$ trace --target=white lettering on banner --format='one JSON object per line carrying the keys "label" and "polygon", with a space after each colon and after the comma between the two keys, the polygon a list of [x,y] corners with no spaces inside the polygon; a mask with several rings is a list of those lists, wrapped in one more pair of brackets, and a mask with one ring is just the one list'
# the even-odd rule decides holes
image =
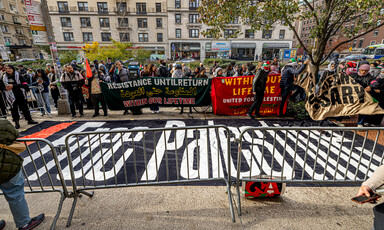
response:
{"label": "white lettering on banner", "polygon": [[[351,138],[343,136],[336,132],[323,131],[320,136],[320,131],[306,131],[301,130],[298,135],[297,131],[265,131],[255,130],[243,134],[241,154],[244,168],[239,174],[243,177],[254,176],[264,174],[275,176],[283,176],[289,179],[301,177],[303,171],[314,180],[331,179],[342,179],[346,176],[349,179],[364,179],[365,175],[369,176],[381,161],[381,155],[371,150],[362,149],[361,144],[351,150],[349,146],[353,144]],[[241,132],[250,127],[228,127],[230,134],[224,128],[196,129],[183,130],[186,125],[184,121],[166,121],[165,128],[180,126],[181,130],[163,132],[157,136],[153,136],[153,147],[145,149],[148,161],[141,162],[141,170],[137,180],[144,181],[164,180],[164,173],[165,166],[169,168],[170,177],[175,178],[176,174],[175,170],[179,170],[180,179],[211,178],[223,177],[230,167],[232,177],[237,177],[236,164],[237,155],[233,153],[228,157],[228,136],[230,135],[230,142],[234,143],[234,136],[239,137]],[[128,170],[128,165],[132,164],[132,154],[143,147],[145,143],[146,132],[129,132],[125,133],[86,135],[81,135],[77,138],[73,137],[69,139],[69,149],[71,153],[75,179],[90,181],[102,181],[110,179],[123,171]],[[103,127],[107,122],[87,122],[74,129],[73,133],[93,131],[98,132],[120,130]],[[57,156],[65,179],[70,181],[71,175],[67,160],[67,155],[65,151]],[[37,163],[38,172],[27,172],[29,181],[36,181],[47,173],[43,164]],[[33,150],[32,158],[35,162],[42,161],[39,150]],[[50,158],[46,162],[48,172],[56,167],[54,160]],[[66,137],[62,136],[53,142],[54,146],[63,145]],[[23,163],[25,167],[33,168],[31,160],[28,156]],[[40,150],[43,156],[51,151],[47,145]],[[258,121],[262,127],[269,127],[265,121]],[[144,129],[149,127],[138,127],[129,130]],[[160,168],[162,168],[162,177],[158,179]],[[210,120],[207,125],[214,125],[214,121]],[[270,164],[273,156],[274,166]],[[293,169],[293,162],[295,166],[295,173]],[[264,150],[264,158],[262,154]]]}
{"label": "white lettering on banner", "polygon": [[[136,87],[147,86],[151,86],[152,84],[156,86],[182,86],[186,87],[197,86],[205,86],[209,85],[209,79],[183,79],[161,78],[144,78],[142,79],[136,79],[131,81],[120,83],[104,83],[108,85],[108,89],[118,89]],[[153,79],[153,84],[152,82]]]}

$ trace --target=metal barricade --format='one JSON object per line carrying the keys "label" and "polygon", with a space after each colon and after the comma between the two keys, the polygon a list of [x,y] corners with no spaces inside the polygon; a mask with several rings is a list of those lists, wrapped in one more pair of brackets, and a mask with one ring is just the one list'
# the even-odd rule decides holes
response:
{"label": "metal barricade", "polygon": [[230,188],[231,184],[230,149],[230,130],[224,126],[197,126],[195,127],[186,127],[131,129],[120,129],[112,131],[75,133],[70,134],[66,137],[65,142],[68,158],[68,167],[63,169],[64,174],[69,170],[71,174],[74,196],[71,212],[66,226],[70,226],[78,198],[82,194],[92,197],[94,193],[88,190],[127,187],[163,185],[182,183],[196,183],[214,181],[221,181],[225,183],[228,194],[229,204],[232,220],[235,221]]}
{"label": "metal barricade", "polygon": [[384,148],[380,143],[384,141],[384,137],[378,138],[383,133],[384,128],[357,128],[321,127],[256,127],[243,130],[239,137],[238,142],[237,171],[236,185],[238,200],[238,211],[241,216],[240,183],[253,182],[303,183],[360,183],[366,180],[371,173],[379,166],[383,163],[384,153],[383,155]]}
{"label": "metal barricade", "polygon": [[25,193],[39,193],[56,192],[60,193],[60,198],[58,208],[52,223],[50,229],[55,229],[56,223],[61,212],[63,203],[66,198],[71,196],[68,192],[64,179],[60,164],[54,147],[51,142],[44,139],[37,138],[35,139],[18,139],[18,141],[22,142],[26,145],[26,150],[20,154],[24,160],[22,169],[25,180],[25,185],[24,189]]}
{"label": "metal barricade", "polygon": [[[40,90],[37,86],[30,86],[30,90],[31,91],[27,92],[27,99],[30,110],[44,110],[45,114],[47,114],[50,118],[52,117],[50,113],[48,113],[43,97],[43,96]],[[37,105],[36,107],[34,103],[36,100]]]}

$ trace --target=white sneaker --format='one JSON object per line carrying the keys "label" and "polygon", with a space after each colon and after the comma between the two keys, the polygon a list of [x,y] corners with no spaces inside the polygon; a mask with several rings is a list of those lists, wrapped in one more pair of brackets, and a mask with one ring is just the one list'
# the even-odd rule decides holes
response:
{"label": "white sneaker", "polygon": [[363,125],[359,124],[358,123],[357,127],[365,127]]}
{"label": "white sneaker", "polygon": [[159,113],[161,111],[158,110],[156,111],[155,112],[155,113]]}
{"label": "white sneaker", "polygon": [[157,112],[152,110],[151,112],[154,114]]}

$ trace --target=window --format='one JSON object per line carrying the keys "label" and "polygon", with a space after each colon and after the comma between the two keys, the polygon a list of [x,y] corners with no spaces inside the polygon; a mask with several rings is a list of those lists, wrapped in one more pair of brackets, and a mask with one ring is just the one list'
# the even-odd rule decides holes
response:
{"label": "window", "polygon": [[59,11],[61,13],[69,13],[68,3],[66,2],[57,2]]}
{"label": "window", "polygon": [[161,12],[161,3],[156,3],[156,12]]}
{"label": "window", "polygon": [[198,23],[198,20],[199,14],[189,14],[189,23]]}
{"label": "window", "polygon": [[9,33],[9,27],[4,25],[1,25],[2,32],[5,33]]}
{"label": "window", "polygon": [[254,38],[254,30],[245,30],[245,38]]}
{"label": "window", "polygon": [[147,28],[147,19],[145,18],[138,18],[138,27],[141,28]]}
{"label": "window", "polygon": [[81,27],[91,27],[91,23],[90,18],[80,18]]}
{"label": "window", "polygon": [[111,33],[101,33],[102,41],[111,41]]}
{"label": "window", "polygon": [[98,9],[98,13],[101,14],[106,14],[108,13],[108,9],[107,2],[98,2],[97,5]]}
{"label": "window", "polygon": [[176,29],[176,33],[175,31],[176,35],[176,38],[181,38],[181,29]]}
{"label": "window", "polygon": [[199,0],[189,0],[189,9],[192,10],[196,10],[199,6]]}
{"label": "window", "polygon": [[16,14],[18,14],[18,10],[16,5],[10,4],[9,5],[10,11]]}
{"label": "window", "polygon": [[127,3],[125,2],[117,2],[116,4],[116,8],[118,13],[122,13],[127,12]]}
{"label": "window", "polygon": [[130,40],[129,33],[120,33],[119,35],[121,43],[122,42],[129,42]]}
{"label": "window", "polygon": [[224,37],[227,38],[231,38],[238,37],[235,35],[236,31],[237,30],[232,29],[228,29],[224,30]]}
{"label": "window", "polygon": [[74,41],[73,33],[71,32],[65,32],[63,33],[64,37],[64,41]]}
{"label": "window", "polygon": [[146,11],[146,3],[136,3],[137,13],[138,14],[144,14],[148,13]]}
{"label": "window", "polygon": [[284,39],[285,37],[285,30],[280,30],[279,37],[279,39]]}
{"label": "window", "polygon": [[382,44],[384,44],[384,38],[381,43]]}
{"label": "window", "polygon": [[99,18],[100,23],[100,27],[110,27],[110,23],[109,18]]}
{"label": "window", "polygon": [[376,41],[371,41],[370,45],[375,45],[376,43]]}
{"label": "window", "polygon": [[352,47],[355,48],[357,44],[357,40],[354,40],[352,44]]}
{"label": "window", "polygon": [[376,30],[373,32],[373,36],[378,36],[379,31],[377,30]]}
{"label": "window", "polygon": [[88,4],[88,2],[78,2],[78,11],[89,11]]}
{"label": "window", "polygon": [[140,33],[138,34],[139,38],[139,42],[148,42],[148,33]]}
{"label": "window", "polygon": [[10,44],[12,43],[12,39],[9,37],[4,37],[4,40],[7,45],[7,43]]}
{"label": "window", "polygon": [[129,27],[128,18],[118,18],[118,27]]}
{"label": "window", "polygon": [[198,38],[199,36],[199,30],[197,29],[189,29],[189,37],[192,38]]}
{"label": "window", "polygon": [[12,16],[13,22],[15,24],[21,24],[18,17],[14,16]]}
{"label": "window", "polygon": [[26,45],[26,43],[25,39],[18,39],[19,46],[20,45]]}
{"label": "window", "polygon": [[16,34],[24,34],[24,32],[22,28],[16,28]]}
{"label": "window", "polygon": [[0,14],[0,20],[5,20],[4,14]]}
{"label": "window", "polygon": [[161,18],[157,18],[156,21],[156,27],[158,28],[162,28],[162,19]]}
{"label": "window", "polygon": [[181,0],[175,0],[175,8],[181,8]]}
{"label": "window", "polygon": [[157,33],[157,42],[163,42],[163,34],[161,33]]}
{"label": "window", "polygon": [[272,34],[272,30],[263,30],[262,38],[269,39],[271,38]]}
{"label": "window", "polygon": [[83,41],[86,41],[84,42],[89,41],[93,41],[93,36],[91,32],[84,32],[83,35]]}
{"label": "window", "polygon": [[71,22],[71,18],[67,17],[62,17],[60,18],[62,27],[72,27]]}
{"label": "window", "polygon": [[361,39],[359,42],[358,48],[362,48],[363,43],[364,39]]}
{"label": "window", "polygon": [[230,24],[238,24],[238,17],[235,18],[228,23]]}
{"label": "window", "polygon": [[181,23],[181,14],[175,14],[175,23]]}

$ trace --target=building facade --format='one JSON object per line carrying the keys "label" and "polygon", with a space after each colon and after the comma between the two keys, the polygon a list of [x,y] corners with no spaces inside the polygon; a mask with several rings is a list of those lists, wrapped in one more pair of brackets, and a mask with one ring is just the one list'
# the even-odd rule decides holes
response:
{"label": "building facade", "polygon": [[103,45],[111,44],[110,38],[123,42],[130,42],[134,48],[142,48],[152,51],[151,59],[158,59],[163,58],[177,60],[188,58],[202,60],[206,58],[232,58],[242,60],[253,60],[259,57],[270,59],[274,57],[282,57],[284,50],[292,48],[293,38],[293,32],[281,25],[276,25],[272,30],[252,32],[249,27],[242,25],[239,20],[235,20],[224,33],[226,37],[238,30],[243,33],[236,38],[221,39],[217,40],[204,37],[201,32],[209,28],[198,22],[199,13],[195,10],[199,7],[199,0],[114,0],[100,1],[74,0],[60,1],[48,0],[48,6],[58,49],[74,49],[81,50],[85,43],[96,41]]}
{"label": "building facade", "polygon": [[30,28],[29,23],[26,12],[24,1],[8,0],[0,0],[0,19],[1,35],[0,40],[1,60],[9,60],[13,61],[24,58],[40,58],[40,54],[39,49],[33,47],[33,42]]}

